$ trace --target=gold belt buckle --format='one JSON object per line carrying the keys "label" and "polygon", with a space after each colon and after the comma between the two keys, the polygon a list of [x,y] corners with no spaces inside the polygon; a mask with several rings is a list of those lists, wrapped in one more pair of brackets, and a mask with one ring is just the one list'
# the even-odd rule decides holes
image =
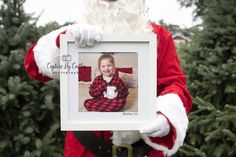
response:
{"label": "gold belt buckle", "polygon": [[112,150],[112,157],[117,157],[117,149],[122,148],[126,148],[128,151],[128,157],[132,157],[132,146],[130,145],[113,145]]}

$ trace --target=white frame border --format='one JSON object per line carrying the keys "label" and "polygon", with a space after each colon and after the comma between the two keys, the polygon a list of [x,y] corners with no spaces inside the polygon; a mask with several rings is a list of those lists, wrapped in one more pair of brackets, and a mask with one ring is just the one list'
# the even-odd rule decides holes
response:
{"label": "white frame border", "polygon": [[[155,104],[156,98],[156,82],[157,72],[156,68],[157,54],[157,42],[156,35],[152,34],[128,34],[124,35],[112,34],[104,34],[102,40],[93,47],[80,48],[76,48],[74,38],[69,34],[61,34],[60,37],[60,66],[66,61],[61,60],[63,55],[72,55],[72,61],[78,63],[78,53],[74,53],[74,51],[85,52],[120,52],[121,47],[117,47],[123,44],[122,48],[130,45],[131,49],[135,45],[137,51],[131,51],[140,54],[138,45],[144,45],[139,47],[140,49],[144,48],[146,52],[142,51],[142,56],[146,56],[146,59],[148,59],[148,65],[139,65],[139,68],[144,66],[148,69],[144,70],[148,77],[143,77],[146,81],[145,87],[145,91],[140,94],[140,90],[143,83],[139,80],[139,90],[138,103],[140,107],[140,101],[145,99],[143,98],[148,96],[147,101],[151,104],[145,107],[143,103],[141,108],[146,111],[142,111],[141,110],[142,114],[140,114],[140,108],[137,115],[123,112],[109,112],[111,113],[101,112],[97,113],[91,112],[78,112],[79,118],[75,116],[70,112],[74,112],[69,105],[73,106],[77,104],[76,99],[76,95],[80,94],[74,90],[69,88],[78,89],[78,81],[76,85],[75,80],[78,80],[78,76],[78,75],[69,74],[65,74],[65,69],[61,68],[60,71],[60,108],[61,126],[61,130],[138,130],[144,125],[148,122],[155,120],[156,114],[156,108]],[[118,114],[115,119],[109,119],[109,116]],[[142,73],[138,67],[139,75],[142,75]],[[141,60],[140,55],[138,58],[139,64]],[[127,48],[126,51],[122,50],[123,52],[130,52]],[[105,117],[101,119],[97,118],[100,116]],[[78,70],[74,69],[74,71],[69,72],[77,72]],[[86,120],[85,117],[89,117],[87,118],[91,120]],[[106,49],[104,49],[104,45],[106,45]],[[95,118],[92,121],[91,118]],[[73,82],[73,85],[70,83]]]}

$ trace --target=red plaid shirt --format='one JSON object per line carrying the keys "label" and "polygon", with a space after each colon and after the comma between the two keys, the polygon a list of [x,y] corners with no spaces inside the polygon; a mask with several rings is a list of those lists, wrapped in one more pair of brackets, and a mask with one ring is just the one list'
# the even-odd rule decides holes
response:
{"label": "red plaid shirt", "polygon": [[[90,87],[89,94],[94,98],[85,100],[84,104],[85,108],[89,111],[106,112],[116,112],[122,110],[122,109],[126,103],[126,99],[129,93],[128,92],[128,88],[126,84],[116,75],[113,75],[113,77],[109,83],[107,83],[103,78],[101,74],[100,76],[96,77]],[[117,90],[118,94],[116,98],[112,99],[108,99],[104,97],[103,93],[107,90],[107,86],[115,86]]]}

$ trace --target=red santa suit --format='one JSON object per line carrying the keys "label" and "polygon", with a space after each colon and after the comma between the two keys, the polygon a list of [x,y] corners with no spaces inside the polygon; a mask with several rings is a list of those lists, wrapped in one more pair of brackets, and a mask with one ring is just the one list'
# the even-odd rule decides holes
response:
{"label": "red santa suit", "polygon": [[[177,55],[175,46],[172,38],[170,32],[161,26],[152,23],[153,31],[157,36],[157,68],[157,96],[156,107],[157,111],[166,117],[171,127],[169,134],[163,137],[157,137],[153,138],[143,134],[141,136],[145,142],[153,148],[147,154],[148,157],[164,157],[164,155],[173,155],[183,143],[187,128],[188,123],[187,114],[191,108],[191,97],[185,85],[185,76],[182,71],[179,62]],[[40,38],[39,41],[28,50],[25,61],[25,68],[29,76],[40,81],[46,82],[55,77],[47,67],[47,62],[57,62],[56,54],[59,53],[59,34],[69,29],[71,26],[67,26],[52,32],[47,35]],[[64,157],[95,157],[95,155],[88,151],[75,137],[71,131],[68,131],[66,135],[64,153]],[[92,132],[103,139],[103,140],[111,142],[112,132],[110,131],[94,131]]]}
{"label": "red santa suit", "polygon": [[[191,110],[191,98],[185,84],[185,77],[180,67],[174,43],[169,31],[161,26],[152,23],[152,31],[156,34],[157,38],[157,89],[156,110],[157,114],[161,114],[166,117],[170,126],[170,131],[166,136],[158,137],[150,137],[146,134],[141,134],[137,131],[126,131],[122,132],[114,131],[93,131],[92,133],[106,141],[115,144],[131,144],[133,143],[141,138],[152,148],[147,154],[148,157],[161,157],[173,155],[183,143],[188,125],[187,113]],[[106,0],[84,0],[84,7],[86,24],[97,25],[107,33],[144,33],[151,30],[147,28],[148,15],[147,17],[147,9],[145,5],[145,1],[135,0],[118,0],[113,2],[109,2]],[[59,33],[73,32],[72,34],[78,34],[80,26],[78,25],[70,25],[54,31],[40,38],[37,43],[30,48],[25,59],[25,67],[30,77],[45,82],[57,77],[58,71],[52,74],[52,69],[48,68],[48,62],[52,65],[59,63]],[[64,157],[94,157],[97,156],[86,149],[77,139],[71,131],[68,131],[66,135],[64,151]]]}

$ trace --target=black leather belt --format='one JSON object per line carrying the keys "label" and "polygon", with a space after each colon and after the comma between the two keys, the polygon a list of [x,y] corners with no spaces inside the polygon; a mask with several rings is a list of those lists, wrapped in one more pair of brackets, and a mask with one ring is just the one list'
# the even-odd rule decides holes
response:
{"label": "black leather belt", "polygon": [[114,145],[111,143],[105,141],[101,138],[94,134],[88,131],[73,131],[74,136],[77,138],[80,143],[86,147],[86,149],[87,149],[95,155],[99,157],[144,157],[150,149],[150,147],[146,144],[145,144],[143,140],[141,140],[131,145]]}

